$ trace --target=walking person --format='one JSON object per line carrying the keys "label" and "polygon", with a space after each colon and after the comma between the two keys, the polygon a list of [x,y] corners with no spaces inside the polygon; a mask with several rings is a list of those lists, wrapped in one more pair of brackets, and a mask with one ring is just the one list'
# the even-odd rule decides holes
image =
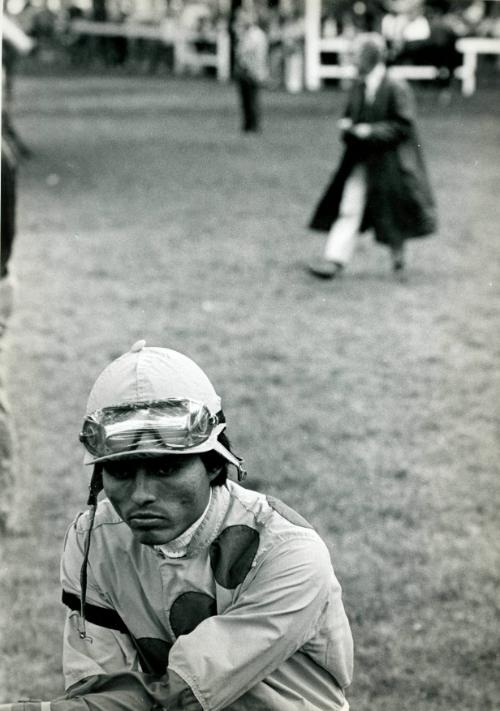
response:
{"label": "walking person", "polygon": [[236,42],[234,75],[238,85],[240,99],[242,119],[242,132],[259,132],[261,128],[262,113],[261,106],[261,87],[268,77],[268,43],[266,35],[257,22],[253,13],[245,9],[239,9],[235,22]]}
{"label": "walking person", "polygon": [[344,117],[338,124],[346,147],[339,166],[316,208],[309,225],[312,230],[328,231],[328,236],[322,257],[311,262],[307,269],[318,278],[332,278],[341,274],[353,256],[359,234],[369,228],[374,230],[376,241],[387,246],[390,250],[394,272],[400,275],[405,266],[404,247],[406,239],[431,235],[436,229],[436,213],[433,195],[427,176],[415,123],[415,112],[413,95],[407,83],[391,76],[384,63],[385,46],[383,38],[376,33],[358,35],[354,42],[354,61],[359,75],[350,92]]}
{"label": "walking person", "polygon": [[[174,711],[349,711],[344,691],[352,677],[352,638],[338,583],[326,545],[304,518],[278,500],[228,480],[228,465],[235,467],[239,481],[244,478],[243,462],[231,450],[220,398],[205,373],[189,358],[171,349],[148,347],[141,341],[105,368],[91,390],[80,435],[92,473],[88,511],[78,516],[67,532],[61,566],[63,602],[69,607],[64,632],[63,662],[66,696],[50,702],[0,705],[0,711],[149,711],[162,708]],[[103,488],[105,497],[96,502]]]}

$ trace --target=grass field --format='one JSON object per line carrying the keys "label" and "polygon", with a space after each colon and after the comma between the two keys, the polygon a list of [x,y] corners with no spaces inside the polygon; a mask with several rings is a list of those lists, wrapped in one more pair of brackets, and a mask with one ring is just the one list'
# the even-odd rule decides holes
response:
{"label": "grass field", "polygon": [[18,237],[14,259],[19,289],[8,342],[10,396],[21,449],[19,520],[26,534],[1,541],[1,643],[0,702],[27,696],[48,699],[62,692],[60,652],[63,608],[59,601],[58,563],[64,531],[75,513],[84,507],[88,473],[82,468],[78,434],[87,393],[99,369],[139,338],[186,352],[205,368],[221,394],[235,451],[245,457],[249,472],[248,485],[277,495],[309,518],[328,542],[341,584],[356,643],[355,679],[348,696],[354,711],[486,711],[500,708],[499,649],[500,605],[498,426],[499,288],[498,191],[500,172],[495,153],[500,135],[494,92],[486,89],[467,102],[457,94],[448,108],[440,107],[431,89],[418,92],[421,137],[440,209],[440,234],[410,245],[408,283],[393,281],[387,253],[366,236],[347,275],[338,282],[315,282],[302,264],[321,250],[324,237],[304,229],[310,213],[341,153],[335,127],[345,97],[337,91],[291,96],[277,92],[265,94],[265,130],[261,136],[240,136],[234,88],[196,80],[54,78],[20,79],[17,86],[16,124],[36,155],[21,168]]}

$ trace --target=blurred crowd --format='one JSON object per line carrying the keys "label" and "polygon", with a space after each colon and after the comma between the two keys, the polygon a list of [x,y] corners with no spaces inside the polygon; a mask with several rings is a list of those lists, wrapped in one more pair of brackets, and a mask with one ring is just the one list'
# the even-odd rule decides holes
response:
{"label": "blurred crowd", "polygon": [[500,37],[500,8],[496,0],[421,0],[367,0],[363,2],[352,2],[345,0],[323,0],[323,36],[350,35],[362,31],[379,31],[390,42],[400,43],[413,40],[429,38],[437,24],[447,27],[458,36],[493,37]]}
{"label": "blurred crowd", "polygon": [[[35,40],[38,59],[44,63],[65,57],[74,65],[82,65],[90,61],[142,70],[146,73],[174,70],[172,47],[165,40],[183,32],[195,34],[194,51],[215,52],[216,32],[227,29],[232,37],[232,23],[239,8],[251,4],[269,40],[269,86],[285,85],[292,90],[299,89],[297,78],[303,70],[305,0],[6,0],[5,8],[27,35]],[[500,37],[500,2],[492,0],[322,0],[321,32],[323,37],[354,37],[358,32],[377,31],[385,37],[390,50],[389,63],[431,64],[447,68],[449,74],[460,61],[454,49],[456,39],[464,36],[485,37]],[[156,28],[157,37],[132,37],[128,36],[98,37],[75,31],[75,19]]]}
{"label": "blurred crowd", "polygon": [[439,82],[446,84],[451,80],[455,68],[461,64],[462,58],[456,50],[456,41],[463,37],[500,37],[500,3],[495,1],[476,0],[472,2],[464,0],[374,0],[370,2],[334,2],[331,11],[323,16],[322,33],[324,37],[341,36],[352,38],[361,31],[377,31],[384,37],[388,48],[388,64],[432,65],[440,69]]}

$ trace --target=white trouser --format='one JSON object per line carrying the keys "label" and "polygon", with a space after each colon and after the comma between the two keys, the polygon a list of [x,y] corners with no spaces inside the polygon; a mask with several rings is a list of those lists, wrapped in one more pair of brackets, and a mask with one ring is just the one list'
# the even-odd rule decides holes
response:
{"label": "white trouser", "polygon": [[338,216],[330,229],[325,247],[324,258],[343,265],[350,261],[355,248],[366,202],[367,186],[366,165],[356,163],[345,183],[340,203]]}

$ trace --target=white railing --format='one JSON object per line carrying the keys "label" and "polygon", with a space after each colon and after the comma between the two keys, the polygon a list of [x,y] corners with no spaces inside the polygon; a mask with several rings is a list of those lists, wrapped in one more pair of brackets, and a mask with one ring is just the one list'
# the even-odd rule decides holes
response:
{"label": "white railing", "polygon": [[477,54],[493,54],[500,55],[500,38],[487,38],[469,37],[460,39],[456,42],[456,47],[459,52],[463,54],[463,62],[461,67],[462,93],[466,96],[472,95],[476,89]]}
{"label": "white railing", "polygon": [[[200,33],[179,28],[166,28],[159,26],[128,23],[99,22],[84,20],[75,20],[70,23],[70,32],[76,35],[82,35],[98,37],[123,37],[129,39],[142,39],[158,41],[165,45],[173,48],[174,60],[174,72],[179,73],[191,70],[198,70],[205,67],[215,67],[217,78],[221,81],[228,81],[230,74],[230,46],[228,32],[223,28]],[[210,45],[215,51],[205,52],[199,51],[195,45],[201,41]]]}
{"label": "white railing", "polygon": [[[319,88],[323,80],[329,78],[347,80],[355,76],[355,70],[349,61],[351,40],[343,37],[319,38],[316,43],[316,51],[314,56],[309,55],[309,61],[313,64],[306,69],[306,76],[310,76],[310,88]],[[463,96],[470,96],[476,91],[477,55],[482,54],[495,54],[500,55],[500,38],[479,38],[471,37],[459,39],[456,44],[456,48],[463,56],[463,64],[455,69],[454,76],[461,81]],[[440,76],[440,68],[432,65],[396,65],[391,67],[391,74],[409,80],[433,80]],[[321,55],[328,52],[338,54],[338,61],[334,64],[323,64]]]}
{"label": "white railing", "polygon": [[[175,28],[167,30],[163,27],[129,23],[96,22],[84,20],[75,20],[70,23],[70,32],[80,35],[155,40],[173,48],[174,58],[174,72],[179,73],[191,70],[198,70],[205,67],[214,67],[218,80],[227,81],[230,77],[230,44],[228,32],[225,28],[202,33]],[[305,81],[307,89],[319,89],[323,80],[328,78],[347,80],[355,76],[355,70],[350,61],[351,39],[344,37],[321,38],[316,36],[306,24],[305,41]],[[476,89],[477,58],[479,54],[493,54],[500,55],[500,38],[487,38],[469,37],[457,40],[456,48],[463,56],[462,65],[455,70],[455,75],[462,83],[462,93],[466,96],[471,96]],[[392,74],[409,80],[435,80],[439,75],[440,71],[438,67],[430,65],[398,65],[391,67]],[[321,55],[328,52],[338,54],[338,61],[334,64],[323,64]],[[195,45],[200,40],[208,43],[215,51],[203,52],[197,49]]]}

